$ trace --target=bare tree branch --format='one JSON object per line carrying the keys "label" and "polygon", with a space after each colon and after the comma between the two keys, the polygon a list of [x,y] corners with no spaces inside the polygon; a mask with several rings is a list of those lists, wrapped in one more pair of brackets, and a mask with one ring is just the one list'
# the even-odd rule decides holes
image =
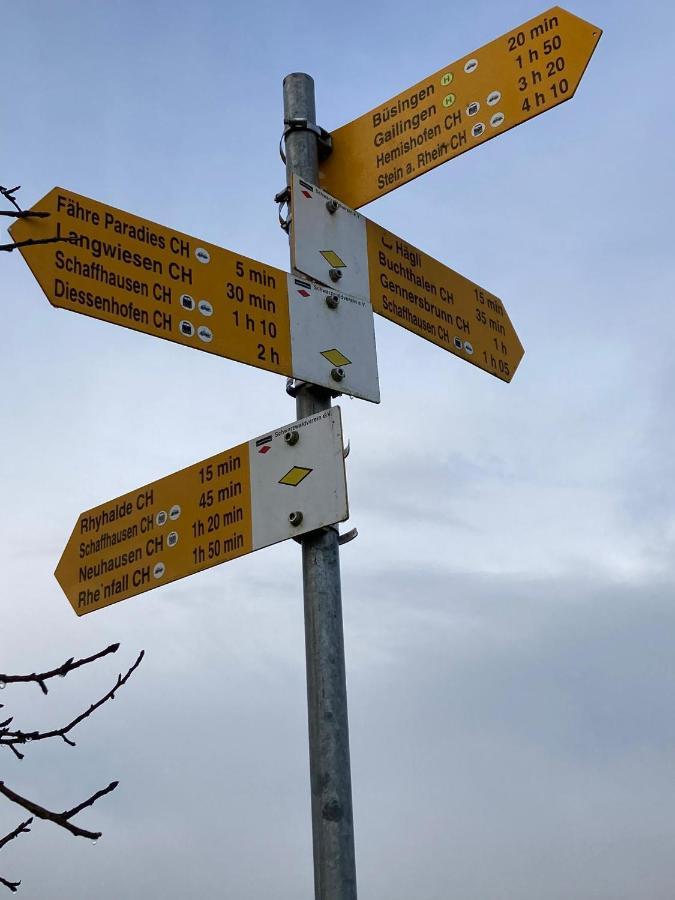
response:
{"label": "bare tree branch", "polygon": [[44,694],[48,694],[48,690],[45,681],[56,676],[63,677],[75,669],[93,662],[109,654],[117,652],[120,645],[118,642],[110,645],[103,650],[91,656],[75,661],[73,657],[67,660],[59,667],[39,674],[35,673],[28,675],[12,675],[0,674],[0,684],[4,684],[24,682],[35,682],[39,684]]}
{"label": "bare tree branch", "polygon": [[22,210],[16,199],[13,195],[20,189],[21,185],[10,188],[6,188],[0,185],[0,194],[6,198],[15,208],[17,212],[22,212]]}
{"label": "bare tree branch", "polygon": [[[28,827],[33,821],[33,816],[26,821],[21,823],[11,832],[4,837],[0,839],[0,849],[20,834],[30,832],[30,828]],[[12,892],[16,892],[21,883],[20,881],[12,882],[0,876],[0,883],[6,887]]]}
{"label": "bare tree branch", "polygon": [[[13,206],[15,210],[9,211],[0,211],[0,216],[7,216],[15,218],[45,218],[51,216],[49,212],[24,211],[20,206],[14,195],[21,187],[5,188],[0,185],[0,194],[8,200]],[[55,236],[49,238],[35,239],[28,239],[23,241],[0,245],[0,251],[5,251],[10,252],[24,246],[62,242],[73,242],[73,237],[64,237],[61,235],[60,224],[57,222],[57,232]]]}
{"label": "bare tree branch", "polygon": [[113,791],[118,785],[118,781],[113,781],[105,788],[98,791],[87,800],[70,810],[60,813],[53,812],[16,793],[0,781],[0,793],[13,802],[21,806],[34,816],[53,822],[68,831],[75,836],[96,840],[101,836],[102,832],[94,832],[82,829],[72,823],[68,820],[78,812],[87,807],[91,806],[101,797]]}
{"label": "bare tree branch", "polygon": [[19,218],[46,218],[52,214],[45,211],[32,211],[28,210],[14,211],[4,211],[0,210],[0,216]]}
{"label": "bare tree branch", "polygon": [[27,239],[23,241],[0,245],[0,251],[5,251],[10,252],[21,247],[28,246],[46,244],[60,242],[74,242],[71,237],[65,237],[60,234],[60,225],[57,223],[57,234],[53,237],[41,239]]}
{"label": "bare tree branch", "polygon": [[16,829],[15,829],[4,837],[0,839],[0,849],[23,832],[30,832],[30,828],[28,827],[33,821],[32,817],[27,820],[19,824]]}
{"label": "bare tree branch", "polygon": [[64,811],[61,815],[67,821],[84,809],[92,805],[103,796],[112,791],[117,787],[119,783],[118,780],[110,783],[107,787],[98,791],[88,799],[69,810]]}
{"label": "bare tree branch", "polygon": [[141,650],[136,660],[123,677],[119,674],[115,684],[105,695],[65,726],[45,732],[33,731],[34,732],[12,731],[6,728],[0,730],[0,746],[9,746],[19,758],[23,758],[23,754],[18,751],[15,745],[35,741],[40,741],[60,736],[69,746],[75,746],[75,742],[66,736],[69,732],[109,700],[114,699],[116,691],[124,685],[143,659],[145,651]]}
{"label": "bare tree branch", "polygon": [[[116,789],[118,782],[114,781],[104,788],[97,791],[87,799],[73,807],[62,812],[54,812],[15,792],[0,780],[0,795],[30,812],[32,816],[0,840],[0,849],[21,834],[29,831],[34,817],[53,822],[74,835],[96,841],[101,836],[101,832],[93,832],[73,824],[71,819],[84,810],[94,805],[97,800]],[[113,687],[102,697],[64,727],[44,732],[25,732],[8,728],[13,722],[12,715],[0,723],[0,746],[7,746],[19,760],[25,758],[17,746],[36,740],[43,740],[54,737],[60,737],[72,747],[76,743],[68,737],[68,733],[109,700],[114,699],[116,691],[124,685],[139,665],[144,656],[142,649],[136,660],[124,675],[119,674]],[[91,656],[77,660],[72,657],[55,669],[39,673],[34,672],[28,675],[12,675],[0,674],[0,687],[4,687],[9,683],[37,683],[45,695],[49,692],[46,683],[51,678],[58,676],[62,677],[75,669],[89,664],[109,654],[117,652],[120,645],[116,643]],[[14,882],[0,876],[0,884],[15,894],[22,882]],[[8,190],[0,187],[0,191],[18,207],[12,195],[17,188]]]}

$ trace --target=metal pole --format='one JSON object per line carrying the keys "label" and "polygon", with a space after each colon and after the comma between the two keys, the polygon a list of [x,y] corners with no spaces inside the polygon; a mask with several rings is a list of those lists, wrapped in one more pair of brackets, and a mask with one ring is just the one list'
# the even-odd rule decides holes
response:
{"label": "metal pole", "polygon": [[[329,528],[303,536],[302,546],[311,795],[315,900],[353,900],[357,899],[346,685],[338,539],[337,529]],[[318,184],[318,151],[316,134],[310,130],[297,129],[290,132],[286,139],[287,175],[289,186],[293,173],[314,183]],[[305,120],[311,125],[316,124],[314,82],[309,75],[294,72],[283,79],[284,121]],[[309,385],[301,384],[296,395],[296,414],[299,419],[331,407],[331,392]]]}

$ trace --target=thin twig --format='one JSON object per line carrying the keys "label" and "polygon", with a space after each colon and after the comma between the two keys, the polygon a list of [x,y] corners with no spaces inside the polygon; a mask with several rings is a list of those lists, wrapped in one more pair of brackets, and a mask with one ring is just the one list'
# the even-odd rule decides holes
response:
{"label": "thin twig", "polygon": [[0,185],[0,193],[14,206],[16,210],[20,212],[21,208],[13,195],[20,189],[20,185],[13,188],[5,188]]}
{"label": "thin twig", "polygon": [[30,238],[23,241],[13,242],[9,244],[0,245],[0,251],[5,251],[10,252],[20,247],[61,242],[75,243],[77,239],[73,234],[65,237],[61,235],[61,227],[60,222],[57,222],[56,235],[52,237],[39,239]]}
{"label": "thin twig", "polygon": [[113,781],[107,788],[99,790],[88,799],[69,810],[67,810],[60,814],[67,821],[84,809],[94,804],[101,797],[115,789],[119,783],[118,781]]}
{"label": "thin twig", "polygon": [[33,821],[32,817],[27,820],[19,824],[14,830],[4,837],[0,839],[0,849],[12,840],[22,833],[30,832],[30,828],[28,827]]}
{"label": "thin twig", "polygon": [[21,806],[35,816],[54,823],[68,831],[75,836],[96,840],[101,836],[102,832],[94,832],[82,829],[68,821],[74,813],[92,805],[101,797],[113,791],[118,785],[117,781],[112,782],[105,788],[96,792],[87,800],[72,810],[61,813],[56,813],[47,809],[20,795],[7,787],[4,782],[0,781],[0,793],[13,802]]}
{"label": "thin twig", "polygon": [[25,211],[21,210],[19,211],[0,211],[0,216],[4,216],[18,218],[28,218],[32,217],[37,218],[48,218],[51,214],[45,211],[31,211],[29,210]]}
{"label": "thin twig", "polygon": [[[12,840],[21,834],[30,832],[30,828],[28,827],[33,821],[33,816],[27,820],[19,824],[15,829],[0,840],[0,849],[1,849]],[[0,877],[0,882],[12,892],[16,892],[21,883],[20,881],[12,882],[4,878]]]}
{"label": "thin twig", "polygon": [[0,683],[6,684],[24,682],[34,682],[38,683],[45,694],[49,692],[45,683],[48,679],[58,676],[63,677],[70,672],[80,667],[91,663],[109,654],[117,652],[120,645],[118,642],[107,647],[103,650],[91,656],[77,660],[72,657],[64,662],[61,666],[41,673],[34,673],[27,675],[12,675],[0,674]]}
{"label": "thin twig", "polygon": [[[34,817],[50,821],[74,835],[95,841],[101,836],[101,832],[93,832],[73,824],[71,820],[82,811],[94,805],[99,799],[117,788],[118,782],[114,781],[104,788],[97,791],[87,799],[73,807],[62,812],[54,812],[15,792],[0,780],[0,795],[30,812],[32,817],[19,824],[15,829],[0,840],[0,849],[21,834],[29,831]],[[34,740],[41,740],[59,736],[72,747],[76,744],[66,735],[74,728],[108,700],[114,699],[116,691],[126,683],[144,657],[142,649],[136,660],[123,677],[120,673],[113,687],[102,697],[67,725],[49,732],[26,733],[19,731],[10,731],[8,726],[14,721],[11,716],[0,722],[0,745],[5,744],[20,760],[23,756],[16,746]],[[87,665],[109,654],[117,652],[120,644],[116,643],[89,657],[76,660],[73,656],[55,669],[27,675],[10,675],[0,674],[0,686],[4,687],[8,683],[33,682],[38,684],[44,694],[48,693],[47,682],[51,677],[64,676],[74,669]],[[0,876],[0,884],[15,894],[21,884]],[[8,190],[0,187],[0,192],[6,196],[19,188]]]}
{"label": "thin twig", "polygon": [[0,245],[0,251],[5,251],[10,252],[16,249],[26,246],[46,244],[61,242],[73,243],[73,237],[64,237],[57,233],[57,236],[41,239],[27,239],[23,241],[15,242],[8,244]]}
{"label": "thin twig", "polygon": [[14,745],[34,741],[46,740],[55,737],[60,737],[71,746],[75,746],[75,742],[66,736],[71,730],[88,717],[97,709],[110,699],[114,699],[115,692],[125,684],[140,663],[144,656],[145,651],[141,650],[137,659],[124,676],[119,675],[115,684],[105,695],[65,726],[46,732],[29,732],[0,730],[0,745],[9,746],[19,758],[23,758]]}
{"label": "thin twig", "polygon": [[[6,188],[0,185],[0,194],[6,198],[14,207],[14,211],[0,211],[0,216],[7,216],[17,218],[45,218],[50,216],[50,213],[45,211],[23,211],[14,195],[21,187]],[[60,242],[72,242],[72,237],[62,237],[59,224],[57,223],[57,235],[49,238],[36,239],[32,238],[27,240],[0,245],[0,251],[10,252],[16,249],[27,246]]]}

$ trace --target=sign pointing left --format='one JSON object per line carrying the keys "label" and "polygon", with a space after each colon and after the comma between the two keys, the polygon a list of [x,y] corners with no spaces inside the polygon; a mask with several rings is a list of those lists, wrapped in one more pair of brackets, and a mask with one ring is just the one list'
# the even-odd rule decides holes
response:
{"label": "sign pointing left", "polygon": [[[14,241],[48,238],[59,229],[65,241],[19,248],[50,304],[246,364],[337,390],[335,367],[324,354],[337,346],[350,361],[349,368],[339,370],[339,392],[379,403],[379,390],[372,309],[369,302],[300,281],[282,270],[58,187],[33,206],[33,211],[50,213],[48,218],[21,218],[9,229]],[[327,297],[338,296],[338,303],[327,303]]]}
{"label": "sign pointing left", "polygon": [[334,407],[275,430],[81,513],[54,574],[76,613],[80,616],[270,545],[347,519],[348,511],[340,407]]}

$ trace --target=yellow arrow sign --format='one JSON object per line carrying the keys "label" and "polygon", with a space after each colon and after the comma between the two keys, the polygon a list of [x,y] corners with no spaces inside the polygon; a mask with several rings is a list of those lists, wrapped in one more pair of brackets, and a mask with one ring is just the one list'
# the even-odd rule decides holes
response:
{"label": "yellow arrow sign", "polygon": [[367,252],[370,295],[373,311],[507,382],[511,380],[524,353],[523,348],[501,300],[480,286],[366,218]]}
{"label": "yellow arrow sign", "polygon": [[41,240],[60,232],[66,241],[20,248],[25,260],[52,305],[290,377],[334,388],[329,362],[323,356],[326,329],[336,334],[359,364],[340,385],[341,392],[379,402],[372,310],[364,305],[342,304],[340,316],[332,315],[321,289],[298,290],[294,278],[281,270],[64,189],[56,187],[33,207],[33,211],[48,212],[48,218],[20,218],[10,229],[14,241]]}
{"label": "yellow arrow sign", "polygon": [[[298,191],[298,179],[295,175],[292,184],[292,221],[291,244],[294,267],[319,281],[330,283],[328,263],[317,250],[329,239],[345,265],[342,281],[348,293],[357,297],[369,297],[374,312],[507,382],[511,380],[523,356],[523,348],[501,300],[495,295],[359,213],[350,209],[321,189],[304,182],[302,191]],[[337,366],[347,365],[350,361],[336,348],[322,354]]]}
{"label": "yellow arrow sign", "polygon": [[[188,467],[81,514],[56,569],[55,575],[77,615],[83,615],[280,541],[347,519],[348,514],[340,410],[335,408],[288,425]],[[294,443],[284,439],[289,431],[298,433]],[[295,513],[294,525],[288,518]]]}
{"label": "yellow arrow sign", "polygon": [[286,273],[280,270],[66,190],[56,187],[32,209],[51,213],[48,219],[19,219],[10,230],[15,241],[54,235],[57,225],[70,242],[20,248],[25,259],[51,304],[270,371],[290,375],[292,367],[290,322]]}
{"label": "yellow arrow sign", "polygon": [[359,207],[472,148],[572,98],[602,33],[599,28],[556,6],[479,49],[455,61],[414,86],[332,133],[333,151],[320,165],[320,186],[352,208]]}

